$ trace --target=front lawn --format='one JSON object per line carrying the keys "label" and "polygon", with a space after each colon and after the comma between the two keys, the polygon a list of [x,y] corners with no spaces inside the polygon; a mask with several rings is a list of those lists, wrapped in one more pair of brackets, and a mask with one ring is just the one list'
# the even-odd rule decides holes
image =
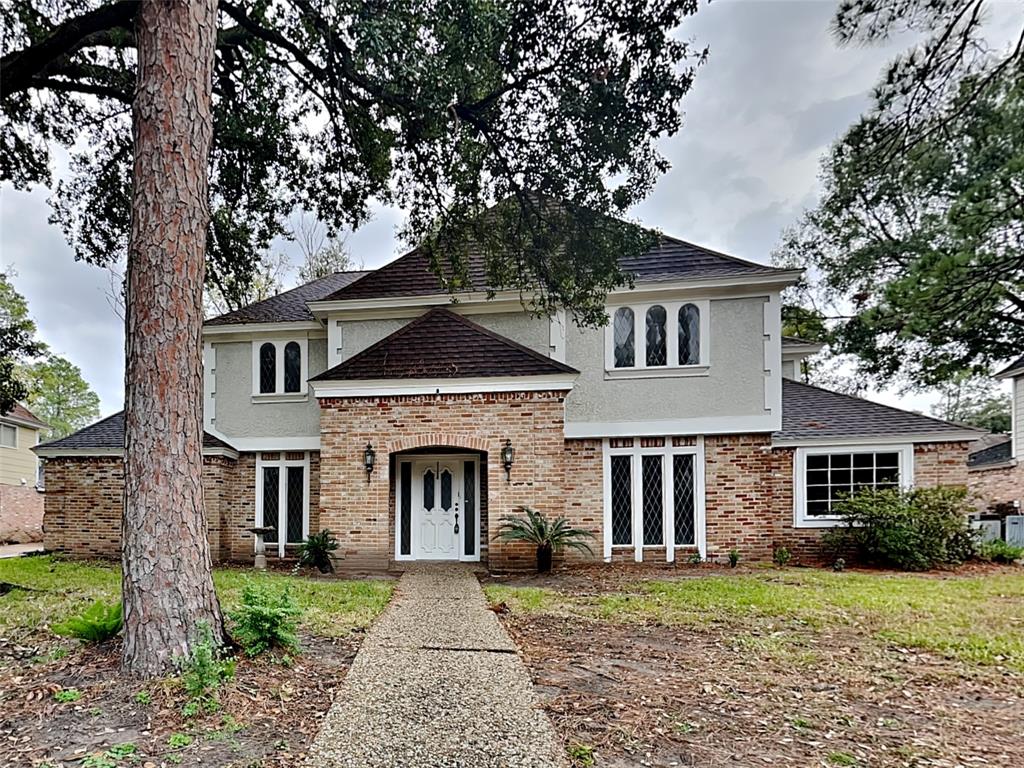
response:
{"label": "front lawn", "polygon": [[487,585],[490,602],[507,605],[506,624],[521,647],[540,690],[548,692],[548,710],[571,755],[593,752],[594,765],[690,765],[735,764],[895,766],[976,764],[1006,765],[1024,762],[1018,726],[1024,716],[1024,574],[1019,568],[989,569],[974,574],[918,575],[754,568],[737,571],[681,571],[661,579],[609,578],[596,571],[588,584],[576,577],[520,580],[527,586]]}
{"label": "front lawn", "polygon": [[225,613],[238,606],[244,585],[251,579],[292,594],[301,609],[299,653],[277,653],[251,659],[239,654],[234,674],[217,692],[218,706],[190,713],[181,684],[174,679],[141,684],[118,675],[119,640],[93,647],[53,635],[49,627],[83,611],[96,600],[115,601],[120,597],[120,570],[112,564],[64,561],[47,556],[0,560],[0,582],[16,586],[0,589],[0,764],[63,766],[197,765],[290,766],[299,762],[361,642],[363,632],[388,603],[394,587],[391,581],[307,578],[277,573],[258,573],[248,569],[216,569],[214,582]]}

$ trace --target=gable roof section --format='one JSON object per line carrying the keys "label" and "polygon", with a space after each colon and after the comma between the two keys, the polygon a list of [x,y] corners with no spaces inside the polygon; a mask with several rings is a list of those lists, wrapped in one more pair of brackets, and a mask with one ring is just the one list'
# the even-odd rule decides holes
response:
{"label": "gable roof section", "polygon": [[987,468],[993,465],[998,466],[1008,464],[1012,459],[1012,439],[1010,435],[999,433],[991,433],[985,435],[974,444],[970,449],[967,463],[970,468]]}
{"label": "gable roof section", "polygon": [[1010,378],[1018,376],[1024,376],[1024,354],[1021,357],[1002,370],[995,374],[996,378]]}
{"label": "gable roof section", "polygon": [[[63,438],[39,445],[35,448],[45,453],[65,451],[69,452],[97,450],[112,451],[123,450],[125,426],[124,421],[124,412],[120,411]],[[228,443],[204,431],[203,438],[203,449],[235,450]]]}
{"label": "gable roof section", "polygon": [[50,426],[37,417],[27,408],[19,403],[15,403],[14,407],[6,413],[0,415],[0,419],[6,421],[15,422],[26,427],[42,429]]}
{"label": "gable roof section", "polygon": [[983,431],[873,402],[862,398],[841,394],[784,378],[782,398],[782,430],[773,433],[773,442],[789,444],[823,442],[830,440],[846,441],[857,438],[870,443],[873,439],[914,438],[926,437],[931,441],[949,440],[954,441],[973,440],[981,437]]}
{"label": "gable roof section", "polygon": [[367,270],[334,273],[264,300],[221,315],[203,322],[206,327],[214,326],[259,323],[294,322],[311,321],[315,319],[307,307],[308,302],[322,300],[331,294],[369,274]]}
{"label": "gable roof section", "polygon": [[[739,259],[674,238],[661,235],[659,243],[640,256],[622,260],[621,268],[639,282],[711,278],[729,276],[761,276],[786,273],[790,271]],[[429,257],[423,249],[418,248],[411,251],[353,283],[346,285],[323,299],[333,301],[436,295],[448,293],[431,269]],[[488,289],[483,251],[470,246],[467,258],[468,291],[484,291]]]}
{"label": "gable roof section", "polygon": [[575,369],[504,337],[446,309],[435,307],[387,337],[309,381],[351,380],[430,379],[480,378],[577,374]]}

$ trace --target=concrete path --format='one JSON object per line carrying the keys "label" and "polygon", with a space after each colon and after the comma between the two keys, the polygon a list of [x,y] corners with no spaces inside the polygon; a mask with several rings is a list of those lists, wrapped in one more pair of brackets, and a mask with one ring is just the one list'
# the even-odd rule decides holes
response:
{"label": "concrete path", "polygon": [[14,544],[0,545],[0,559],[18,557],[26,554],[43,551],[43,547],[42,543],[30,543],[28,544]]}
{"label": "concrete path", "polygon": [[549,768],[563,765],[561,749],[547,716],[539,709],[531,681],[513,643],[486,602],[477,579],[468,567],[455,565],[418,567],[405,573],[398,584],[395,599],[369,632],[312,747],[307,763],[312,768],[440,767],[451,768]]}

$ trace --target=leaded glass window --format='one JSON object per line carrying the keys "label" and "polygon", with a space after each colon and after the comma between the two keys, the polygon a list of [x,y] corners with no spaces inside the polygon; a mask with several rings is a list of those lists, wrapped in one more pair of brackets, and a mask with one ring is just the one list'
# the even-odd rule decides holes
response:
{"label": "leaded glass window", "polygon": [[288,343],[284,349],[284,391],[290,393],[300,392],[301,388],[301,349],[299,344],[293,341]]}
{"label": "leaded glass window", "polygon": [[613,321],[614,355],[615,368],[629,368],[635,366],[635,331],[633,310],[627,307],[617,309]]}
{"label": "leaded glass window", "polygon": [[259,393],[274,393],[276,389],[276,350],[274,344],[267,342],[261,345],[259,351]]}
{"label": "leaded glass window", "polygon": [[400,486],[401,500],[400,504],[401,524],[400,551],[401,555],[411,555],[411,516],[412,502],[411,498],[412,486],[411,480],[412,466],[408,461],[400,464]]}
{"label": "leaded glass window", "polygon": [[611,525],[612,545],[617,546],[626,546],[632,544],[632,462],[630,456],[611,456],[610,460],[611,486]]}
{"label": "leaded glass window", "polygon": [[435,490],[435,475],[433,470],[428,469],[423,476],[423,508],[429,510],[434,508]]}
{"label": "leaded glass window", "polygon": [[440,472],[440,508],[444,510],[450,510],[452,507],[452,473],[446,468]]}
{"label": "leaded glass window", "polygon": [[299,543],[303,541],[303,514],[305,486],[305,469],[301,466],[288,466],[287,471],[286,507],[287,543]]}
{"label": "leaded glass window", "polygon": [[674,543],[678,546],[691,546],[695,544],[695,495],[694,472],[694,455],[678,454],[673,457]]}
{"label": "leaded glass window", "polygon": [[263,467],[262,516],[261,525],[265,527],[271,527],[275,530],[264,534],[264,543],[278,543],[279,507],[279,493],[280,471],[279,467]]}
{"label": "leaded glass window", "polygon": [[475,553],[476,500],[476,462],[467,460],[464,464],[464,554],[472,557]]}
{"label": "leaded glass window", "polygon": [[646,366],[665,366],[667,362],[667,340],[666,329],[667,317],[665,308],[656,304],[648,309],[646,315]]}
{"label": "leaded glass window", "polygon": [[685,304],[678,310],[678,365],[700,365],[700,312],[698,307],[693,304]]}
{"label": "leaded glass window", "polygon": [[644,545],[652,546],[664,544],[664,535],[663,468],[662,455],[644,455],[642,460],[643,540]]}

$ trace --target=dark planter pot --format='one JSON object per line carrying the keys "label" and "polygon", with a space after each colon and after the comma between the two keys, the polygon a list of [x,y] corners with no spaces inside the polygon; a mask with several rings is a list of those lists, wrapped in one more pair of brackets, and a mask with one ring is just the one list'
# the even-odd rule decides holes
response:
{"label": "dark planter pot", "polygon": [[551,571],[552,565],[552,559],[553,553],[550,545],[537,546],[537,569],[538,573],[547,573]]}

